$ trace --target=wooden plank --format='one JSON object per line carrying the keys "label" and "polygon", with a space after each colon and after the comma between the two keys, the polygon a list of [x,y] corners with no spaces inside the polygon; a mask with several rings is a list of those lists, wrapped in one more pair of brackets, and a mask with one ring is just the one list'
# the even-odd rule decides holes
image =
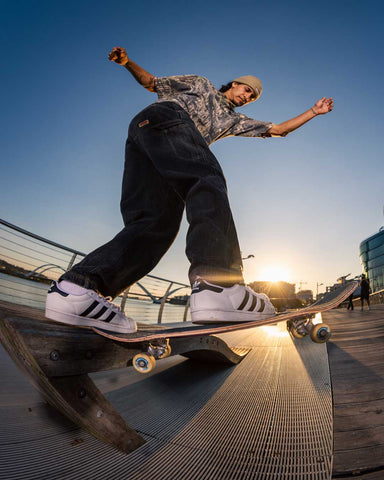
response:
{"label": "wooden plank", "polygon": [[365,480],[365,472],[380,471],[382,476],[378,478],[383,479],[384,473],[382,460],[384,457],[384,445],[372,445],[367,447],[361,447],[350,450],[335,452],[336,464],[334,461],[333,474],[333,478],[343,477],[349,474],[361,480]]}
{"label": "wooden plank", "polygon": [[41,321],[30,318],[11,317],[5,319],[1,322],[9,332],[10,335],[18,335],[22,338],[25,345],[33,355],[39,366],[48,377],[57,376],[78,375],[124,367],[131,365],[131,361],[134,355],[140,351],[136,345],[134,349],[123,348],[117,344],[94,334],[91,330],[68,326],[46,321]]}
{"label": "wooden plank", "polygon": [[[383,471],[381,470],[370,472],[362,472],[357,470],[353,472],[353,475],[340,477],[338,478],[343,478],[343,480],[383,480]],[[334,477],[332,478],[336,478],[338,477]]]}
{"label": "wooden plank", "polygon": [[[11,335],[19,335],[44,373],[49,377],[56,376],[78,375],[132,366],[132,358],[146,347],[139,344],[129,345],[109,340],[94,333],[88,329],[84,329],[25,318],[15,318],[3,319],[2,323]],[[236,353],[221,339],[213,336],[209,337],[202,337],[174,339],[172,343],[172,355],[184,354],[192,359],[236,364],[240,362],[247,351]]]}
{"label": "wooden plank", "polygon": [[137,432],[127,425],[124,420],[98,389],[88,375],[81,375],[70,377],[59,377],[49,379],[50,383],[59,395],[57,403],[56,394],[50,403],[82,428],[101,440],[114,446],[127,453],[131,452],[145,443],[145,441]]}
{"label": "wooden plank", "polygon": [[[135,355],[142,352],[145,346],[140,344],[127,345],[107,339],[96,334],[90,329],[73,327],[46,320],[41,311],[32,308],[12,305],[5,302],[0,302],[0,319],[9,332],[18,333],[40,367],[48,377],[55,376],[78,375],[132,366],[132,360]],[[235,364],[239,363],[247,352],[235,352],[220,338],[213,336],[202,337],[173,339],[172,344],[172,355],[195,353],[189,356],[195,359],[203,359],[207,361],[218,361]],[[147,326],[148,331],[155,327]],[[206,352],[200,356],[199,352]]]}
{"label": "wooden plank", "polygon": [[376,306],[369,312],[338,310],[324,314],[323,319],[331,326],[333,335],[327,346],[333,390],[334,412],[334,463],[333,470],[334,478],[361,475],[357,478],[383,478],[384,470],[384,359],[383,351],[384,335],[384,306]]}
{"label": "wooden plank", "polygon": [[79,375],[59,377],[48,377],[40,367],[18,331],[13,329],[11,323],[3,320],[0,324],[0,338],[4,347],[23,373],[30,379],[37,389],[41,392],[48,402],[80,427],[102,440],[128,453],[134,450],[145,443],[142,437],[126,424],[124,420],[115,410],[113,406],[109,403],[87,375]]}

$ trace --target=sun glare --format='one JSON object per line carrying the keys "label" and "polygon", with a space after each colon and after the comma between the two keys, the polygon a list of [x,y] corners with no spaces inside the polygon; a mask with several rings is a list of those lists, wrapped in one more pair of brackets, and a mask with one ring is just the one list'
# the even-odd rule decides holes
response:
{"label": "sun glare", "polygon": [[260,279],[264,281],[276,282],[281,281],[288,281],[289,279],[289,272],[283,267],[276,265],[271,265],[262,270],[262,271],[260,275]]}

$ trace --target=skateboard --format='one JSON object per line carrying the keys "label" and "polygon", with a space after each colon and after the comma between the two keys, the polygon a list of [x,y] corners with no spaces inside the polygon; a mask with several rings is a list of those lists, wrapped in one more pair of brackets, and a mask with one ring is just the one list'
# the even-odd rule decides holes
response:
{"label": "skateboard", "polygon": [[294,338],[302,338],[308,335],[316,343],[324,343],[331,337],[330,327],[324,323],[314,321],[317,314],[337,307],[352,294],[358,286],[358,282],[351,282],[346,285],[326,294],[324,298],[307,307],[298,310],[277,314],[264,319],[249,322],[201,325],[169,324],[165,326],[156,325],[139,326],[138,332],[125,334],[111,333],[96,327],[91,327],[94,332],[111,340],[131,345],[142,344],[142,352],[134,356],[132,363],[137,372],[148,373],[156,366],[156,360],[165,358],[171,355],[171,341],[175,338],[215,335],[279,323],[283,321],[287,322],[287,329]]}

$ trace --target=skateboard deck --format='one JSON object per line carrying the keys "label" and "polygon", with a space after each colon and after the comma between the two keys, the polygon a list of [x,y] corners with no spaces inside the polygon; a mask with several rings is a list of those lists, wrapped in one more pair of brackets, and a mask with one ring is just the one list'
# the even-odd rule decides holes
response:
{"label": "skateboard deck", "polygon": [[248,322],[226,323],[203,325],[179,325],[177,327],[168,323],[169,327],[150,325],[144,327],[140,325],[137,332],[125,334],[121,333],[113,333],[92,326],[93,331],[98,334],[115,341],[132,344],[137,343],[185,337],[201,336],[225,333],[261,326],[270,325],[278,322],[294,320],[312,317],[319,313],[335,308],[351,295],[358,285],[357,281],[351,283],[327,294],[323,299],[307,307],[297,310],[274,315],[264,319]]}
{"label": "skateboard deck", "polygon": [[208,325],[177,325],[161,326],[149,325],[144,327],[140,325],[137,332],[127,334],[111,333],[92,326],[92,330],[99,335],[115,341],[124,343],[131,348],[137,346],[143,351],[133,357],[132,363],[134,368],[140,373],[149,373],[156,365],[156,360],[165,358],[171,355],[172,348],[170,341],[174,339],[200,337],[215,338],[214,335],[274,324],[285,321],[287,322],[287,329],[294,338],[301,338],[307,335],[316,343],[324,343],[331,337],[330,327],[322,322],[314,324],[313,319],[316,314],[335,308],[351,295],[357,287],[358,282],[351,282],[346,285],[326,294],[324,298],[310,306],[301,309],[280,314],[276,314],[270,317],[256,321]]}

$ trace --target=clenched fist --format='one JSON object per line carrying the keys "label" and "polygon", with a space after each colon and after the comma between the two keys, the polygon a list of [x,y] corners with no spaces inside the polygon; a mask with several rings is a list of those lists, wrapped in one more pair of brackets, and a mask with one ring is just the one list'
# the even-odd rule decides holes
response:
{"label": "clenched fist", "polygon": [[128,57],[125,49],[121,47],[116,47],[114,48],[113,48],[108,57],[110,61],[114,61],[116,63],[120,65],[125,65],[129,62],[129,58]]}

